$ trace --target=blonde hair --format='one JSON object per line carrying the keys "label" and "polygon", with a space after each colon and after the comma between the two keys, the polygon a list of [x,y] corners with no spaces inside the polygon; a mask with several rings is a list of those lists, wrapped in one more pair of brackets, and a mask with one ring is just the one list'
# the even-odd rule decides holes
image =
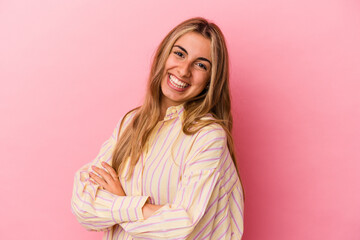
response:
{"label": "blonde hair", "polygon": [[[211,41],[211,60],[212,64],[210,81],[208,87],[204,91],[194,98],[184,104],[184,120],[182,128],[183,132],[188,135],[194,134],[202,128],[208,125],[215,123],[220,124],[227,134],[227,144],[232,158],[236,167],[236,156],[235,158],[233,139],[231,133],[233,121],[230,109],[231,105],[229,89],[229,64],[228,53],[224,37],[218,26],[213,23],[209,23],[206,19],[197,17],[189,19],[181,23],[171,30],[162,41],[158,47],[153,60],[148,83],[147,91],[143,105],[137,108],[135,113],[127,128],[123,130],[121,135],[117,142],[112,159],[112,166],[117,172],[119,176],[124,169],[126,160],[130,157],[129,171],[127,177],[132,177],[133,169],[139,159],[141,154],[144,150],[145,146],[150,134],[159,120],[161,109],[160,103],[161,99],[161,82],[164,75],[164,66],[174,44],[180,37],[189,32],[196,32]],[[214,119],[200,119],[211,112]],[[120,126],[121,129],[123,121]]]}

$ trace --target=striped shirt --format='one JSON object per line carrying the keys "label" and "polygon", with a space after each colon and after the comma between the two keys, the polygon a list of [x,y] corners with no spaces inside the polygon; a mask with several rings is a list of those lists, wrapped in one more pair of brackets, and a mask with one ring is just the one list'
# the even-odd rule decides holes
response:
{"label": "striped shirt", "polygon": [[[100,163],[104,161],[111,164],[112,153],[118,137],[119,122],[112,135],[102,146],[98,156],[90,163],[80,168],[75,174],[71,208],[78,221],[88,230],[104,231],[103,239],[230,239],[241,239],[243,232],[243,212],[244,204],[241,184],[227,146],[226,133],[220,125],[212,124],[201,129],[193,135],[185,135],[182,130],[182,124],[184,113],[183,105],[168,107],[164,120],[159,121],[149,138],[146,149],[141,156],[134,168],[132,177],[127,180],[124,177],[129,165],[125,165],[125,169],[120,177],[120,181],[127,196],[117,196],[103,189],[99,185],[89,182],[89,173],[92,165],[103,168]],[[145,221],[142,214],[142,207],[148,199],[151,204],[164,205]],[[124,120],[120,135],[135,114],[130,112]]]}

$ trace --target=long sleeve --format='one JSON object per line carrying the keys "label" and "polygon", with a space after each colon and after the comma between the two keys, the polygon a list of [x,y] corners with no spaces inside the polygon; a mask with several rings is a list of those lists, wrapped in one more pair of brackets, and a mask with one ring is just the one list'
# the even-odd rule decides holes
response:
{"label": "long sleeve", "polygon": [[96,158],[92,162],[85,165],[76,172],[74,179],[73,192],[71,202],[71,208],[73,213],[77,219],[86,229],[100,231],[105,230],[116,224],[132,221],[143,220],[142,208],[148,198],[147,196],[117,196],[101,188],[98,184],[94,184],[89,181],[89,172],[92,171],[91,166],[93,165],[105,169],[101,166],[101,162],[104,161],[111,164],[112,153],[114,149],[120,124],[119,122],[112,135],[102,146],[100,151]]}
{"label": "long sleeve", "polygon": [[218,193],[219,186],[218,181],[220,177],[220,167],[228,157],[228,153],[226,135],[224,131],[220,126],[214,127],[207,127],[197,133],[191,146],[187,153],[182,176],[177,189],[176,196],[173,202],[166,204],[146,220],[140,221],[134,221],[120,224],[126,232],[136,239],[186,239],[192,232],[206,212],[210,212],[214,211],[215,207],[211,209],[209,202],[211,198]]}

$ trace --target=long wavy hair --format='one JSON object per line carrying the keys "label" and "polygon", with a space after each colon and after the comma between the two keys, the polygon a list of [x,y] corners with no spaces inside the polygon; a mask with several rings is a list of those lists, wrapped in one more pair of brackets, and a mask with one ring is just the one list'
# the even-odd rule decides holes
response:
{"label": "long wavy hair", "polygon": [[[133,173],[134,168],[146,146],[149,136],[159,120],[161,109],[161,99],[162,95],[161,86],[161,82],[165,74],[164,66],[174,44],[180,37],[189,32],[195,32],[200,34],[211,42],[211,60],[212,64],[210,81],[208,86],[196,97],[184,103],[184,119],[182,127],[183,132],[188,135],[194,134],[205,126],[215,123],[220,124],[226,132],[227,136],[227,145],[235,165],[237,167],[232,135],[231,133],[233,122],[231,111],[231,105],[229,89],[229,64],[228,53],[224,37],[219,27],[203,18],[198,17],[189,19],[181,23],[171,30],[162,41],[158,47],[153,60],[149,77],[148,82],[147,90],[143,105],[137,108],[131,121],[118,139],[112,158],[112,166],[116,171],[119,176],[124,169],[126,160],[130,158],[129,169],[127,177],[131,177]],[[214,119],[202,118],[210,113]],[[120,126],[121,129],[123,121]]]}

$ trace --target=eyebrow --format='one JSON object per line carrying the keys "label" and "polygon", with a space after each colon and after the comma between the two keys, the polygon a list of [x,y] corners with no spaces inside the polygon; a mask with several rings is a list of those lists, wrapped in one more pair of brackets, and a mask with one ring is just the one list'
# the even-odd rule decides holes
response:
{"label": "eyebrow", "polygon": [[[175,47],[177,47],[181,49],[183,51],[188,55],[188,52],[186,51],[187,50],[182,47],[183,46],[176,45],[172,46]],[[206,58],[202,57],[200,57],[197,59],[209,62],[210,65],[212,65],[210,61]]]}

